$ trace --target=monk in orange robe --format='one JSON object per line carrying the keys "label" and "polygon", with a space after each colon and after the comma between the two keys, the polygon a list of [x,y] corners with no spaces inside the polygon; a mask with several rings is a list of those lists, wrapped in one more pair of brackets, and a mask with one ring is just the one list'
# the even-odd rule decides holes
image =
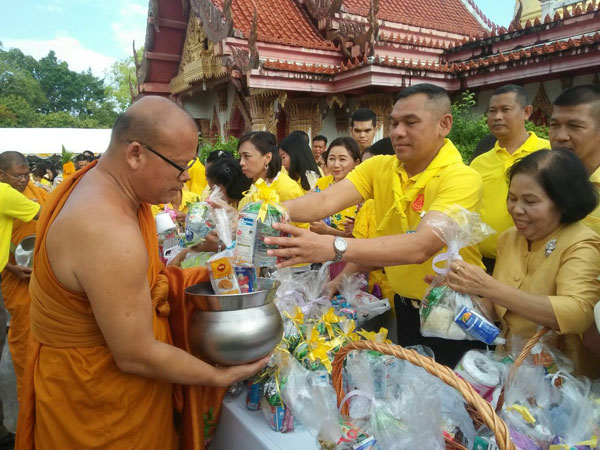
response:
{"label": "monk in orange robe", "polygon": [[[14,250],[25,237],[35,234],[37,221],[24,222],[16,219],[13,224],[13,229],[11,239],[11,251],[8,262],[2,274],[1,290],[3,294],[5,305],[11,316],[9,329],[7,338],[17,382],[17,397],[20,397],[21,381],[25,365],[30,324],[29,310],[30,306],[29,281],[32,272],[31,268],[17,265],[14,254]],[[0,180],[22,193],[28,198],[37,202],[43,207],[49,192],[36,186],[30,179],[29,175],[30,171],[27,159],[21,154],[17,152],[4,152],[2,158],[11,158],[12,162],[10,169],[6,171],[0,171]]]}
{"label": "monk in orange robe", "polygon": [[197,143],[197,128],[190,115],[170,101],[160,97],[143,97],[115,121],[109,148],[100,160],[75,173],[56,188],[44,208],[38,224],[34,268],[30,283],[31,305],[31,340],[24,377],[15,449],[176,449],[179,443],[173,420],[173,395],[182,392],[176,385],[184,385],[183,396],[174,395],[183,414],[181,448],[198,450],[204,448],[204,415],[216,422],[223,394],[223,388],[254,373],[266,364],[266,359],[245,366],[215,367],[190,354],[186,333],[190,309],[181,294],[184,286],[207,278],[205,269],[184,272],[176,268],[163,269],[159,260],[155,226],[149,204],[168,202],[188,179],[187,162],[195,158]]}

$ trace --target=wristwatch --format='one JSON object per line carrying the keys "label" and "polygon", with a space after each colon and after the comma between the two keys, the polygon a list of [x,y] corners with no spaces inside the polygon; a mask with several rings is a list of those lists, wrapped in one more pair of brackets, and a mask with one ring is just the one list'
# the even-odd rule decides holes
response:
{"label": "wristwatch", "polygon": [[332,262],[340,262],[342,258],[348,247],[348,243],[347,242],[344,238],[337,236],[334,238],[333,245],[335,253],[335,257]]}

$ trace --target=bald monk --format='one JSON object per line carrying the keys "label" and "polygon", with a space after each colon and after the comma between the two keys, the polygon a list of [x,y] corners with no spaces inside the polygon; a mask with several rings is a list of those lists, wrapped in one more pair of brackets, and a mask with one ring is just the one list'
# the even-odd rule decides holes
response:
{"label": "bald monk", "polygon": [[[32,269],[16,264],[14,250],[25,237],[35,234],[37,220],[25,222],[18,219],[14,221],[11,239],[11,250],[8,262],[2,274],[1,290],[4,297],[5,305],[11,316],[8,334],[8,343],[13,363],[17,384],[17,397],[20,398],[20,387],[26,359],[26,353],[30,327],[29,325],[30,319],[29,315],[30,299],[28,288]],[[48,192],[36,186],[30,179],[30,171],[29,164],[25,156],[20,153],[12,151],[0,153],[0,182],[4,182],[27,197],[43,206],[48,196]]]}
{"label": "bald monk", "polygon": [[[100,159],[74,174],[58,186],[48,200],[38,224],[34,270],[30,281],[31,307],[31,338],[17,429],[16,449],[176,449],[177,441],[173,420],[172,384],[225,387],[254,373],[266,364],[266,359],[245,366],[215,367],[170,344],[168,292],[172,291],[159,261],[155,227],[149,204],[167,203],[189,178],[187,166],[196,156],[197,128],[190,116],[171,101],[158,97],[143,97],[116,120],[108,149]],[[203,437],[195,431],[194,441],[183,441],[184,448],[204,448]],[[180,286],[184,285],[182,271],[169,272]],[[198,270],[196,281],[207,278],[205,270]],[[186,327],[184,322],[181,328],[173,327],[173,336]]]}

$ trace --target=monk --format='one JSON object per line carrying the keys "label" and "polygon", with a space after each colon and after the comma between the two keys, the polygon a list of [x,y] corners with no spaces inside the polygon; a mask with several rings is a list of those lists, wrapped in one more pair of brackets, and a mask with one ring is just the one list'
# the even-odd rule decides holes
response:
{"label": "monk", "polygon": [[[28,289],[32,268],[18,265],[15,260],[14,250],[25,237],[35,234],[37,220],[25,222],[18,219],[14,221],[11,239],[11,250],[8,262],[2,274],[1,290],[3,294],[5,305],[11,316],[7,339],[13,363],[17,384],[17,398],[20,398],[20,389],[26,358],[26,353],[30,327],[29,318],[30,298]],[[30,179],[30,171],[29,164],[25,156],[20,153],[12,151],[0,153],[0,181],[9,185],[27,197],[43,206],[48,196],[48,192],[36,186]]]}
{"label": "monk", "polygon": [[[176,449],[178,441],[173,420],[173,384],[225,387],[254,373],[266,364],[266,359],[244,366],[215,367],[172,345],[168,316],[175,311],[179,318],[185,307],[172,296],[176,289],[168,284],[171,278],[180,289],[187,283],[181,270],[174,268],[164,271],[158,257],[156,231],[149,204],[167,203],[189,178],[188,168],[196,156],[197,128],[190,116],[171,101],[158,97],[143,97],[116,119],[107,151],[99,160],[78,171],[58,186],[48,200],[38,223],[34,269],[30,283],[31,305],[31,336],[17,429],[16,449]],[[217,415],[221,397],[213,395],[214,405],[209,408],[197,396],[182,421],[197,428],[207,425],[190,420],[192,408],[211,418]],[[184,430],[183,448],[204,449],[203,434],[192,429],[193,441],[187,440],[191,432]],[[187,324],[184,320],[172,329],[180,347],[186,347],[182,333]],[[206,271],[198,268],[195,281],[206,280]]]}

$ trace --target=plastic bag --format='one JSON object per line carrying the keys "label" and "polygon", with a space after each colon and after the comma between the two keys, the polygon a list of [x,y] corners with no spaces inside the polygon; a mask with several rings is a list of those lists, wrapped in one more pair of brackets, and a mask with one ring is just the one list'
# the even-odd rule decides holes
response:
{"label": "plastic bag", "polygon": [[330,309],[331,303],[326,295],[323,294],[325,286],[329,279],[329,275],[327,269],[330,263],[325,263],[319,271],[313,270],[297,273],[290,269],[280,269],[275,272],[273,277],[281,283],[278,289],[276,302],[280,312],[287,312],[293,315],[298,306],[304,315],[309,319],[318,319]]}
{"label": "plastic bag", "polygon": [[[373,295],[361,290],[368,285],[362,274],[354,274],[352,275],[343,277],[339,287],[339,291],[342,298],[347,303],[349,307],[356,311],[354,318],[360,324],[380,315],[391,309],[391,307],[388,299],[380,299]],[[340,305],[341,307],[340,312],[344,313],[344,305]]]}
{"label": "plastic bag", "polygon": [[[217,295],[237,294],[241,293],[237,274],[235,269],[236,265],[234,258],[234,242],[232,236],[230,221],[226,208],[213,208],[213,214],[215,221],[215,229],[219,238],[225,246],[225,250],[212,256],[206,263],[209,273],[210,280],[214,291]],[[215,189],[212,193],[220,192],[220,189]]]}
{"label": "plastic bag", "polygon": [[[421,324],[421,335],[429,337],[436,337],[454,340],[480,340],[489,344],[493,344],[500,333],[499,329],[485,317],[482,310],[469,296],[453,291],[444,284],[443,276],[446,275],[452,262],[461,258],[459,251],[464,248],[475,245],[494,233],[493,229],[481,221],[480,215],[455,205],[447,213],[443,218],[430,220],[428,224],[439,238],[447,244],[447,251],[438,255],[433,260],[433,269],[439,275],[432,283],[421,304],[420,312]],[[446,261],[446,267],[440,268],[436,264]]]}
{"label": "plastic bag", "polygon": [[274,267],[278,261],[276,257],[267,255],[268,250],[277,248],[276,246],[264,244],[265,238],[282,236],[280,232],[272,228],[272,224],[280,222],[287,222],[288,218],[287,210],[279,202],[279,197],[274,189],[266,185],[265,180],[259,179],[251,188],[249,194],[252,202],[244,207],[240,213],[238,220],[235,255],[244,264],[254,265],[258,267]]}

